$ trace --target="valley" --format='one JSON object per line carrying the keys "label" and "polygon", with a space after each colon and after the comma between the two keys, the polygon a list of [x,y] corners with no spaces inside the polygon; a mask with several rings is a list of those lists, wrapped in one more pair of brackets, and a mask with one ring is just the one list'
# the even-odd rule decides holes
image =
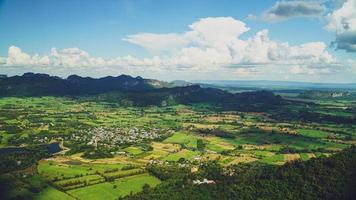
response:
{"label": "valley", "polygon": [[[33,97],[4,97],[0,99],[1,147],[23,147],[28,148],[55,142],[59,143],[62,150],[54,155],[46,154],[31,159],[32,164],[22,161],[30,158],[10,154],[5,156],[1,165],[1,171],[15,179],[16,186],[25,185],[22,195],[32,196],[36,199],[115,199],[150,190],[155,187],[163,187],[167,181],[164,174],[157,174],[157,169],[163,168],[178,169],[173,173],[194,174],[200,172],[202,164],[214,162],[226,168],[248,164],[279,166],[296,161],[306,161],[317,158],[326,158],[356,144],[355,102],[351,99],[340,99],[317,98],[312,102],[299,100],[301,95],[294,97],[299,101],[293,101],[289,96],[281,106],[259,111],[250,111],[247,107],[239,109],[228,109],[214,102],[162,104],[143,106],[134,106],[110,99],[102,95],[61,97],[49,96]],[[6,163],[6,157],[10,157],[8,163],[14,162],[13,166]],[[21,196],[21,192],[16,193]]]}

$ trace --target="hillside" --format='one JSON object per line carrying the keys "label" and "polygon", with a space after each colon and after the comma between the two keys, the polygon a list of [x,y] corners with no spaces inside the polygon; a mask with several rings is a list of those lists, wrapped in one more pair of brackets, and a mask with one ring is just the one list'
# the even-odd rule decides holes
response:
{"label": "hillside", "polygon": [[146,79],[139,77],[133,77],[126,75],[122,75],[115,77],[110,76],[96,79],[88,77],[81,77],[76,75],[72,75],[65,79],[45,74],[26,73],[21,76],[17,76],[0,78],[0,96],[14,96],[18,97],[37,96],[85,96],[92,95],[88,99],[97,99],[117,102],[121,102],[125,105],[141,106],[158,105],[162,106],[180,104],[203,103],[210,103],[225,109],[248,111],[259,111],[269,109],[282,104],[283,100],[271,92],[265,91],[246,92],[233,94],[223,90],[214,88],[203,88],[198,85],[190,85],[178,87],[173,87],[174,83],[168,83],[152,79]]}
{"label": "hillside", "polygon": [[[231,166],[227,171],[214,162],[201,167],[202,171],[197,174],[192,174],[177,178],[179,179],[172,178],[169,183],[147,191],[143,193],[124,198],[125,200],[168,199],[202,199],[206,200],[211,199],[245,199],[243,200],[254,199],[319,199],[328,200],[332,199],[345,200],[349,200],[354,199],[356,194],[354,190],[356,186],[356,170],[354,165],[356,162],[356,148],[353,147],[328,158],[313,159],[305,162],[298,161],[286,164],[279,167],[274,166],[242,165]],[[214,180],[215,184],[205,184],[197,185],[190,183],[195,179],[204,178]],[[175,173],[179,175],[179,171],[176,171]]]}

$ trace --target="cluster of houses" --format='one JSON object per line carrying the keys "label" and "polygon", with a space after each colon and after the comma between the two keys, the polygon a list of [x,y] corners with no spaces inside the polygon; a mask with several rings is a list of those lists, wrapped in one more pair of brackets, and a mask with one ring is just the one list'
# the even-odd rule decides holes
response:
{"label": "cluster of houses", "polygon": [[71,139],[78,141],[82,141],[89,145],[96,147],[99,145],[109,147],[113,147],[117,146],[121,144],[131,144],[140,142],[146,140],[154,140],[159,138],[164,137],[173,133],[174,132],[170,130],[160,129],[155,128],[148,130],[144,129],[140,129],[136,127],[129,129],[128,131],[120,128],[112,128],[98,127],[90,130],[79,132],[81,133],[73,134],[71,135]]}
{"label": "cluster of houses", "polygon": [[148,141],[166,137],[173,134],[174,132],[173,130],[161,129],[156,128],[148,129],[142,129],[135,127],[128,130],[119,128],[114,128],[99,127],[88,130],[79,131],[63,138],[60,136],[52,136],[34,137],[33,140],[38,143],[46,144],[52,141],[62,141],[63,139],[67,141],[74,141],[83,143],[97,147],[98,145],[102,146],[111,147],[116,147],[122,144],[132,144],[137,143],[148,140]]}

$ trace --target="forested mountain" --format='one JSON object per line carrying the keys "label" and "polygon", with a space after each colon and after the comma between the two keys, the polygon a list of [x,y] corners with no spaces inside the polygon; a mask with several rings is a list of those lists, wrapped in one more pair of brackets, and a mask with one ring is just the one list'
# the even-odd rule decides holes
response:
{"label": "forested mountain", "polygon": [[178,87],[173,87],[175,84],[151,79],[146,79],[139,77],[133,77],[126,75],[122,75],[115,77],[110,76],[98,79],[87,77],[81,77],[76,75],[72,75],[65,79],[59,77],[42,74],[26,73],[21,76],[6,77],[0,78],[0,96],[68,96],[99,95],[90,98],[100,98],[101,100],[120,101],[128,105],[140,106],[157,105],[170,105],[179,103],[183,104],[196,103],[211,103],[225,109],[257,111],[262,109],[265,110],[282,104],[284,100],[270,92],[266,91],[246,92],[233,94],[223,90],[214,88],[203,88],[198,85],[190,85]]}
{"label": "forested mountain", "polygon": [[153,79],[144,79],[140,77],[133,77],[126,75],[122,75],[115,77],[109,76],[97,79],[88,77],[81,77],[76,75],[72,75],[65,79],[47,74],[42,74],[26,73],[21,76],[4,77],[0,79],[0,96],[40,96],[51,95],[55,96],[70,95],[84,95],[97,94],[114,91],[141,91],[156,88],[173,86],[171,84]]}

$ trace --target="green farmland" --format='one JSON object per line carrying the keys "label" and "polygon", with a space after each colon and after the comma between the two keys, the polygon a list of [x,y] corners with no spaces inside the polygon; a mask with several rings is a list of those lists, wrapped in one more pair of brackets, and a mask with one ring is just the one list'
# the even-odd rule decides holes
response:
{"label": "green farmland", "polygon": [[[198,173],[201,163],[216,162],[225,167],[251,163],[265,165],[278,166],[298,160],[305,161],[315,158],[328,157],[355,144],[355,124],[347,124],[328,122],[301,122],[296,119],[275,120],[282,115],[275,109],[267,112],[249,112],[223,111],[211,104],[202,104],[138,107],[122,105],[93,98],[39,97],[18,98],[12,97],[0,98],[0,134],[0,146],[5,147],[14,147],[46,144],[59,142],[63,150],[49,157],[41,159],[30,169],[43,179],[40,187],[45,187],[35,197],[42,200],[61,199],[115,199],[159,187],[166,182],[166,175],[162,177],[151,167],[176,166],[184,166],[184,170]],[[339,107],[354,105],[347,102],[335,104],[335,111],[332,116],[348,117],[353,112],[343,113],[338,112]],[[331,107],[324,108],[322,103],[314,105],[318,113],[330,111]],[[285,109],[294,110],[302,109],[300,105],[287,105]],[[12,174],[22,184],[28,184],[27,180]]]}

